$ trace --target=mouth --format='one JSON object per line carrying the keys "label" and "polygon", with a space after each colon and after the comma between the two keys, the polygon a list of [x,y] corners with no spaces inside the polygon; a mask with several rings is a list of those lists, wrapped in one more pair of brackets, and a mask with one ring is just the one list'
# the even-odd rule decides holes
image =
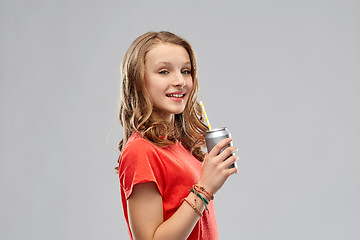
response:
{"label": "mouth", "polygon": [[167,97],[174,98],[182,98],[186,95],[184,94],[166,94]]}
{"label": "mouth", "polygon": [[177,99],[185,98],[183,97],[187,94],[183,91],[174,91],[176,92],[167,93],[166,96],[170,98]]}

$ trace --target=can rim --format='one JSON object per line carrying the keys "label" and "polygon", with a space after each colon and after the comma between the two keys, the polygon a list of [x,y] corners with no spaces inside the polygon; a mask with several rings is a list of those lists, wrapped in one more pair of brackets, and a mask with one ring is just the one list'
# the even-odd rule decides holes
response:
{"label": "can rim", "polygon": [[210,130],[208,130],[205,132],[210,133],[220,131],[226,130],[228,128],[226,127],[219,127],[221,128],[217,128]]}

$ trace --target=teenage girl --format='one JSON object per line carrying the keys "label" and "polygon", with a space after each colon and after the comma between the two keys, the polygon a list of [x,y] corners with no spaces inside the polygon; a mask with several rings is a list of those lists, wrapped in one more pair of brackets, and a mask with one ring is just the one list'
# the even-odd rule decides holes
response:
{"label": "teenage girl", "polygon": [[118,167],[121,191],[122,203],[129,234],[131,239],[202,239],[207,240],[218,239],[218,235],[213,202],[213,196],[222,186],[229,176],[237,172],[237,168],[227,168],[237,160],[237,156],[227,157],[232,153],[236,151],[236,147],[228,147],[219,154],[220,150],[230,143],[231,139],[224,139],[213,148],[211,152],[205,154],[202,150],[205,143],[204,138],[207,128],[204,123],[200,105],[197,101],[198,91],[197,66],[193,49],[187,41],[170,32],[150,32],[138,37],[131,45],[124,56],[121,66],[122,80],[122,92],[119,117],[125,134],[119,144],[120,154]]}

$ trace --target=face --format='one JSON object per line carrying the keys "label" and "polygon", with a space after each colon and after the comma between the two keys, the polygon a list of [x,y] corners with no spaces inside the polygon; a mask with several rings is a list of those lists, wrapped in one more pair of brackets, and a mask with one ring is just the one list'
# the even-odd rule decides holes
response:
{"label": "face", "polygon": [[164,119],[168,121],[172,120],[174,114],[179,114],[183,112],[193,86],[193,83],[191,73],[191,65],[190,58],[186,50],[182,46],[166,43],[161,43],[156,45],[146,54],[145,61],[145,86],[153,102],[154,112],[160,115]]}

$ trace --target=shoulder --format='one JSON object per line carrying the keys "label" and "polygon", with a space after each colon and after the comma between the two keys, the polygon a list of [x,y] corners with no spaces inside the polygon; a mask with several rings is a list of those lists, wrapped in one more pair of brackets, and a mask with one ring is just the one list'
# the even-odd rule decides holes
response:
{"label": "shoulder", "polygon": [[133,186],[139,183],[150,182],[156,183],[158,189],[161,194],[163,193],[164,185],[164,179],[166,174],[165,167],[163,161],[162,156],[158,154],[157,148],[154,144],[144,138],[143,139],[139,133],[138,135],[132,135],[129,140],[124,147],[123,151],[120,158],[119,165],[119,176],[120,184],[125,193],[126,199],[130,196],[133,190]]}
{"label": "shoulder", "polygon": [[157,151],[156,150],[157,147],[151,142],[142,137],[139,133],[134,133],[129,139],[124,148],[122,153],[122,157],[124,154],[126,155],[130,153],[131,154],[137,154],[141,153]]}
{"label": "shoulder", "polygon": [[156,164],[158,165],[161,161],[161,157],[159,155],[158,147],[153,143],[147,140],[137,133],[134,133],[129,139],[124,148],[121,155],[119,163],[120,163],[120,167],[123,165],[127,166],[132,165],[136,168],[136,165],[143,164],[146,162],[151,165]]}

